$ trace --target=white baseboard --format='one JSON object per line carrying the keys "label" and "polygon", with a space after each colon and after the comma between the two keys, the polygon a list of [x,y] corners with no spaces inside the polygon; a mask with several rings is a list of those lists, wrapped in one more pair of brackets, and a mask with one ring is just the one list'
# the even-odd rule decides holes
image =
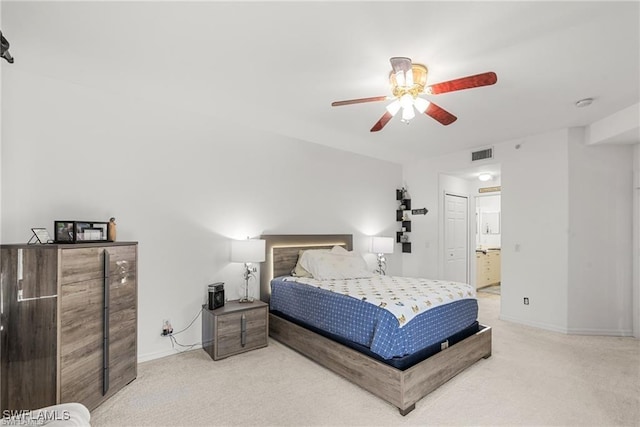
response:
{"label": "white baseboard", "polygon": [[141,363],[161,358],[170,356],[181,353],[186,351],[190,351],[202,349],[202,345],[198,345],[188,350],[182,350],[170,349],[157,352],[138,355],[137,362]]}
{"label": "white baseboard", "polygon": [[589,329],[573,328],[569,328],[567,333],[574,335],[599,336],[633,337],[633,330],[620,330],[598,329]]}
{"label": "white baseboard", "polygon": [[498,319],[536,328],[560,333],[567,334],[567,329],[550,324],[538,322],[534,322],[526,321],[501,314]]}
{"label": "white baseboard", "polygon": [[524,321],[520,319],[509,317],[511,316],[500,315],[499,319],[523,325],[560,333],[567,335],[603,336],[626,337],[630,337],[634,336],[632,330],[622,329],[624,330],[600,329],[567,328],[557,327],[559,326],[538,322],[534,322]]}

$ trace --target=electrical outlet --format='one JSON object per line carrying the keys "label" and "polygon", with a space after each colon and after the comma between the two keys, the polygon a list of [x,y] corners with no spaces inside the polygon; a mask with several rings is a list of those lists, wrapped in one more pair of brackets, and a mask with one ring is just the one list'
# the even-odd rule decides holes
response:
{"label": "electrical outlet", "polygon": [[524,297],[524,305],[529,305],[529,299],[528,297]]}
{"label": "electrical outlet", "polygon": [[161,335],[163,336],[167,336],[172,334],[173,333],[173,329],[169,320],[168,319],[164,319],[166,320],[163,320],[162,331]]}

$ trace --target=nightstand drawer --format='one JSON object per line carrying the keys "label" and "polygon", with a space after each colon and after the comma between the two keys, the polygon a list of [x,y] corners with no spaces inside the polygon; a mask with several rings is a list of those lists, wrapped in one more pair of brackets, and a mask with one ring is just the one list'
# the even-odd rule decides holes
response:
{"label": "nightstand drawer", "polygon": [[232,300],[219,309],[209,310],[203,306],[203,348],[215,361],[232,355],[267,346],[268,342],[268,305],[260,301],[256,301],[252,303],[239,303]]}
{"label": "nightstand drawer", "polygon": [[217,317],[217,323],[216,327],[217,331],[216,347],[215,351],[217,359],[257,348],[263,347],[267,345],[267,312],[266,308],[247,310]]}

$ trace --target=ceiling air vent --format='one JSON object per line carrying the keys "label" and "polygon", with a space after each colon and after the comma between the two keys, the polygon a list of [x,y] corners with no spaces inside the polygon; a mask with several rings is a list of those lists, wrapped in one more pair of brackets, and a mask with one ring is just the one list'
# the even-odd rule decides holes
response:
{"label": "ceiling air vent", "polygon": [[487,148],[481,150],[472,152],[472,161],[475,161],[487,159],[492,159],[493,157],[493,149],[491,148]]}

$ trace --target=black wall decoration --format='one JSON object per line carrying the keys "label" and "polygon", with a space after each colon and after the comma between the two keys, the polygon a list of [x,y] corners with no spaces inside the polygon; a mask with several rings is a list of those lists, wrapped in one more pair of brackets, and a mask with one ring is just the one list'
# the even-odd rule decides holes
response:
{"label": "black wall decoration", "polygon": [[429,212],[427,208],[411,209],[411,199],[406,188],[396,189],[396,200],[398,201],[399,205],[396,211],[396,220],[401,223],[401,230],[396,232],[396,243],[402,244],[402,253],[411,253],[411,244],[409,234],[411,231],[411,218],[407,212],[409,212],[413,215],[425,215]]}
{"label": "black wall decoration", "polygon": [[6,60],[10,63],[13,63],[14,61],[13,57],[11,55],[8,50],[9,50],[10,45],[7,39],[3,36],[1,30],[0,32],[0,56]]}

